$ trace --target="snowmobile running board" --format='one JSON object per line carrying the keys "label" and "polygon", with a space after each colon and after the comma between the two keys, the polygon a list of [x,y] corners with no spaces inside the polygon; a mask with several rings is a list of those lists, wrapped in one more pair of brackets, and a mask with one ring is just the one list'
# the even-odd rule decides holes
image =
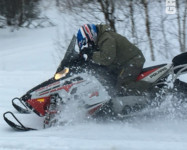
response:
{"label": "snowmobile running board", "polygon": [[[18,131],[26,131],[37,130],[37,129],[26,127],[20,122],[12,112],[8,111],[9,112],[5,112],[3,115],[4,119],[7,123],[9,126]],[[8,114],[12,115],[12,117],[16,120],[18,124],[16,124],[8,119],[6,116]]]}

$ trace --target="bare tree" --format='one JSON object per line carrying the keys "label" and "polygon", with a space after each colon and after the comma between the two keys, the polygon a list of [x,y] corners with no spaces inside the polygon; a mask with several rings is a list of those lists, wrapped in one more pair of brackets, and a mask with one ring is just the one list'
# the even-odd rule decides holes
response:
{"label": "bare tree", "polygon": [[165,9],[165,5],[164,8],[163,7],[162,0],[159,0],[160,6],[160,13],[161,11],[160,16],[160,26],[161,32],[163,37],[164,45],[165,54],[162,52],[164,50],[161,51],[163,55],[164,55],[166,56],[164,57],[169,58],[169,53],[168,49],[169,47],[169,43],[166,36],[167,33],[166,32],[165,22],[167,19],[167,15],[164,16],[162,12],[164,11],[162,10]]}
{"label": "bare tree", "polygon": [[[181,52],[185,52],[186,50],[186,25],[187,9],[187,0],[182,1],[176,0],[177,14],[178,31],[178,38],[180,49]],[[182,14],[183,12],[183,16]]]}
{"label": "bare tree", "polygon": [[184,7],[183,20],[183,33],[182,31],[183,39],[183,45],[182,52],[185,52],[186,50],[186,43],[187,45],[186,40],[186,24],[187,10],[187,0],[185,0],[184,3]]}
{"label": "bare tree", "polygon": [[[99,14],[97,13],[103,14],[105,21],[105,23],[109,24],[111,28],[115,31],[116,31],[115,23],[115,4],[114,0],[57,0],[58,2],[58,8],[60,8],[60,11],[64,13],[67,10],[73,12],[76,16],[76,14],[80,15],[80,14],[82,15],[81,18],[84,20],[89,22],[90,19],[95,20],[93,19],[99,20],[101,21],[99,17],[96,15],[93,14],[95,13]],[[85,12],[87,13],[86,17],[83,13],[81,14],[81,12]],[[80,16],[78,17],[80,18]],[[56,3],[57,5],[57,2]]]}
{"label": "bare tree", "polygon": [[183,51],[182,48],[183,50],[182,39],[182,34],[180,33],[182,33],[181,29],[182,31],[181,22],[180,9],[180,5],[178,0],[176,0],[177,16],[178,30],[178,39],[181,53]]}
{"label": "bare tree", "polygon": [[56,0],[56,6],[59,7],[60,5],[60,1],[58,0]]}
{"label": "bare tree", "polygon": [[153,43],[151,35],[151,31],[150,22],[149,12],[148,1],[146,0],[142,0],[142,4],[144,8],[145,15],[145,19],[146,31],[149,42],[149,44],[151,55],[151,60],[154,61],[155,61],[154,49],[153,48]]}
{"label": "bare tree", "polygon": [[[187,4],[187,0],[176,0],[177,14],[173,15],[169,15],[165,13],[165,1],[161,0],[113,0],[56,0],[56,3],[62,8],[60,9],[63,13],[66,10],[70,11],[75,14],[73,15],[75,23],[74,23],[76,28],[81,24],[86,22],[91,23],[105,22],[110,25],[113,30],[116,31],[118,26],[118,31],[141,49],[144,50],[144,48],[148,47],[150,54],[150,58],[154,61],[156,57],[155,54],[157,52],[161,53],[165,58],[169,58],[172,54],[173,50],[175,50],[175,52],[179,42],[180,51],[182,52],[186,51],[186,37],[186,30]],[[157,12],[160,11],[160,13]]]}
{"label": "bare tree", "polygon": [[134,44],[137,45],[138,45],[138,40],[136,28],[135,21],[136,21],[135,18],[134,6],[135,4],[134,0],[130,0],[132,1],[129,1],[130,16],[131,24],[131,30],[133,41]]}
{"label": "bare tree", "polygon": [[13,26],[18,27],[22,26],[25,22],[33,20],[38,17],[39,13],[40,12],[38,8],[38,4],[40,0],[1,0],[0,5],[0,14],[4,17],[6,18],[6,24],[9,26]]}
{"label": "bare tree", "polygon": [[97,0],[101,7],[101,11],[102,11],[105,17],[106,22],[109,23],[110,27],[116,32],[115,23],[115,14],[114,16],[115,10],[115,5],[114,0]]}

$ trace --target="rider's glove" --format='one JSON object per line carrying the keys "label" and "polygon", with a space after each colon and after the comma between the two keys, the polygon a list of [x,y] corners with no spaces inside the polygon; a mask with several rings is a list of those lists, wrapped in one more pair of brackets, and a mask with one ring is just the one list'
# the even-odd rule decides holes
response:
{"label": "rider's glove", "polygon": [[82,55],[86,54],[89,59],[92,59],[93,54],[94,50],[95,49],[88,47],[86,47],[82,49],[80,53]]}

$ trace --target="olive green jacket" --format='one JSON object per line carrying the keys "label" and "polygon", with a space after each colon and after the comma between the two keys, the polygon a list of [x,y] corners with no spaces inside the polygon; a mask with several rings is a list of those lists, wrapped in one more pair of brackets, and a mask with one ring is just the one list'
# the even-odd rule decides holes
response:
{"label": "olive green jacket", "polygon": [[145,62],[145,59],[142,53],[136,46],[131,43],[124,37],[119,34],[116,33],[111,30],[110,29],[107,25],[96,25],[98,30],[98,35],[96,43],[98,45],[99,51],[93,53],[93,58],[92,56],[93,61],[97,64],[106,66],[112,71],[119,71],[124,65],[125,64],[136,56],[139,56],[143,59],[139,59],[143,62]]}

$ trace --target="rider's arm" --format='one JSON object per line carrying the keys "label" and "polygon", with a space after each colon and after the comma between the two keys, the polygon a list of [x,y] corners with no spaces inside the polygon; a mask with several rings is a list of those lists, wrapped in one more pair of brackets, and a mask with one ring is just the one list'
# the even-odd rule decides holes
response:
{"label": "rider's arm", "polygon": [[98,42],[99,50],[99,51],[93,53],[93,57],[92,58],[95,63],[98,64],[106,66],[110,65],[114,60],[116,56],[116,46],[115,39],[112,37],[106,32],[99,40]]}

